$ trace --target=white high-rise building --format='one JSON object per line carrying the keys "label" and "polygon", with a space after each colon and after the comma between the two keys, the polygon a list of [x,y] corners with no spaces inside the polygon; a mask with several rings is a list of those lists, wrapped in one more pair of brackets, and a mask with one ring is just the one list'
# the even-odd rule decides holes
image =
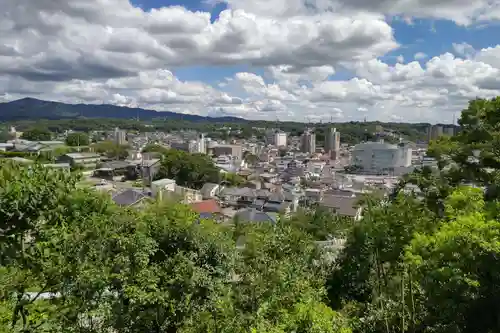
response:
{"label": "white high-rise building", "polygon": [[340,133],[336,131],[336,128],[330,128],[330,129],[327,134],[325,140],[325,146],[324,148],[326,153],[330,154],[333,157],[338,158],[338,157],[340,150]]}
{"label": "white high-rise building", "polygon": [[274,135],[274,145],[277,147],[286,147],[287,145],[287,135],[285,132],[277,131],[276,131]]}
{"label": "white high-rise building", "polygon": [[115,143],[119,145],[124,145],[127,143],[126,136],[126,131],[122,130],[120,130],[117,126],[115,129],[114,135]]}
{"label": "white high-rise building", "polygon": [[206,140],[204,134],[202,133],[198,136],[197,143],[197,152],[200,153],[206,154],[207,152],[206,144]]}
{"label": "white high-rise building", "polygon": [[310,129],[306,129],[301,138],[301,151],[305,153],[315,153],[316,149],[316,140],[315,133]]}

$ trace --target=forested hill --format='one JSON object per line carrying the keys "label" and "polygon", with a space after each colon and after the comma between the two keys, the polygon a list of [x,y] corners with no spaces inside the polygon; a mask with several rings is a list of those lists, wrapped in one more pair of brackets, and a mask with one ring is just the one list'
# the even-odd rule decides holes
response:
{"label": "forested hill", "polygon": [[226,122],[241,121],[242,119],[235,117],[221,117],[217,118],[183,114],[167,111],[158,112],[158,111],[103,104],[98,105],[94,104],[68,104],[57,102],[40,100],[31,98],[24,98],[22,99],[0,104],[0,121],[32,120],[43,119],[65,119],[88,118],[116,118],[125,119],[138,118],[144,120],[148,120],[156,118],[163,118],[175,120],[183,120],[197,122]]}

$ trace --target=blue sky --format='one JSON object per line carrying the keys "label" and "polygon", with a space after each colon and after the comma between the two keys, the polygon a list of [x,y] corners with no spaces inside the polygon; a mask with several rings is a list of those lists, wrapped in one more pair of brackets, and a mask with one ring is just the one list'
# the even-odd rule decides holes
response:
{"label": "blue sky", "polygon": [[432,2],[425,0],[208,0],[67,0],[59,7],[48,6],[46,1],[19,0],[23,7],[17,2],[8,2],[2,22],[4,27],[22,26],[27,29],[2,30],[0,41],[0,102],[29,97],[73,103],[111,104],[210,116],[231,115],[250,119],[336,121],[370,120],[437,123],[450,122],[474,97],[491,98],[500,94],[500,2],[451,0]]}

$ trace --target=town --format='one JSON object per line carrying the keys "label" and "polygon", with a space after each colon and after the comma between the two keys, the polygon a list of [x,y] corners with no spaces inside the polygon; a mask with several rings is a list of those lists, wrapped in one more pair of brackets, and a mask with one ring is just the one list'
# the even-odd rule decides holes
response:
{"label": "town", "polygon": [[[83,178],[80,184],[109,194],[117,205],[128,207],[140,207],[150,200],[176,200],[189,205],[202,217],[213,218],[222,223],[227,223],[235,220],[253,222],[276,222],[280,215],[288,216],[301,208],[321,208],[337,215],[359,220],[364,212],[358,200],[366,193],[388,196],[397,184],[400,177],[424,166],[437,168],[437,161],[426,154],[428,142],[411,142],[378,124],[372,136],[375,140],[352,144],[342,143],[342,134],[334,127],[328,126],[322,146],[317,145],[316,135],[313,127],[305,127],[301,136],[293,136],[278,128],[257,128],[263,135],[261,140],[254,136],[247,139],[228,138],[227,140],[213,139],[202,133],[192,130],[165,132],[140,132],[123,130],[117,127],[112,132],[94,131],[87,133],[68,130],[58,136],[45,130],[45,141],[27,140],[37,135],[36,131],[18,132],[15,127],[9,129],[10,140],[0,144],[4,157],[25,164],[34,163],[41,155],[51,162],[42,164],[48,167],[82,171]],[[163,152],[178,151],[197,158],[208,159],[216,171],[211,177],[187,184],[177,172],[171,179],[166,177]],[[428,140],[435,140],[443,136],[450,137],[455,134],[456,126],[433,125],[428,128]],[[222,127],[220,131],[231,133],[231,127]],[[180,164],[184,169],[190,166]],[[393,143],[384,142],[389,138]],[[194,170],[183,170],[188,173]]]}

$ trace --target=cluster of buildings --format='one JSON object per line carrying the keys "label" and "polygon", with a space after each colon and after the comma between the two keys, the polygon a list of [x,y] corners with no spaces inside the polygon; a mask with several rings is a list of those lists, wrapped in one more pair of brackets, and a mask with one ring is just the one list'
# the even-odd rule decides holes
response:
{"label": "cluster of buildings", "polygon": [[[53,166],[68,168],[78,165],[82,167],[96,189],[108,192],[116,203],[122,206],[139,206],[151,199],[177,198],[193,207],[202,216],[215,216],[222,221],[244,220],[249,221],[276,221],[279,214],[289,214],[302,207],[322,207],[337,214],[355,219],[361,218],[362,210],[358,205],[360,195],[375,190],[390,193],[400,176],[420,166],[433,166],[434,161],[425,156],[426,146],[400,140],[399,144],[391,144],[381,140],[373,142],[361,142],[355,145],[341,144],[341,133],[331,126],[325,134],[324,145],[318,145],[314,128],[306,128],[300,136],[292,136],[278,129],[265,130],[265,140],[260,140],[255,137],[244,139],[216,140],[194,131],[131,133],[117,128],[110,133],[92,133],[92,135],[129,147],[128,157],[121,160],[110,160],[92,151],[80,151],[64,154],[58,157]],[[170,149],[209,155],[222,173],[236,173],[245,180],[244,186],[232,187],[222,181],[218,184],[208,183],[199,190],[179,186],[173,179],[156,179],[161,159],[142,151],[148,144],[155,144]],[[8,151],[27,151],[35,154],[64,145],[64,137],[58,141],[44,142],[29,142],[17,139],[0,145],[0,149]],[[429,133],[446,133],[432,126]],[[135,180],[132,186],[128,180]]]}

